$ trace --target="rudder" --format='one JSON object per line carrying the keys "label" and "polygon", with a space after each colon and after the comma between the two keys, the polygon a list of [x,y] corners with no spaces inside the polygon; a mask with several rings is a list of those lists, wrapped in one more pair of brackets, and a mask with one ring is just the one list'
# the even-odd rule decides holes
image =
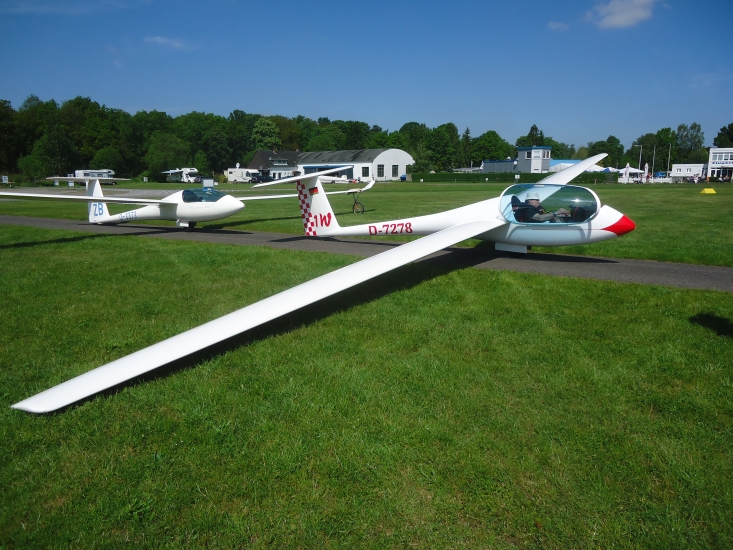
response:
{"label": "rudder", "polygon": [[319,178],[305,178],[296,182],[304,231],[306,236],[327,236],[339,229],[339,225],[324,191]]}
{"label": "rudder", "polygon": [[[110,216],[106,203],[102,202],[88,202],[88,219],[89,223],[100,223]],[[87,196],[92,197],[98,197],[102,198],[104,197],[99,180],[96,180],[87,182]]]}

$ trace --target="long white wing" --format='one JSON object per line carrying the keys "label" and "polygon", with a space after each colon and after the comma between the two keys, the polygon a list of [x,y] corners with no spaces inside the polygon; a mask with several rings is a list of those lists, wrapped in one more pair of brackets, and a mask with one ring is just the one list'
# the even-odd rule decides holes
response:
{"label": "long white wing", "polygon": [[606,152],[589,158],[551,175],[537,183],[546,184],[566,184],[602,159],[606,157]]}
{"label": "long white wing", "polygon": [[50,412],[69,405],[146,373],[272,320],[452,245],[490,230],[506,223],[494,219],[455,226],[408,243],[319,277],[246,307],[95,369],[13,405],[14,408],[34,413]]}
{"label": "long white wing", "polygon": [[166,204],[170,201],[163,200],[134,198],[112,197],[105,196],[101,197],[74,195],[52,194],[20,193],[14,192],[0,192],[0,197],[11,197],[23,199],[34,199],[57,200],[88,202],[98,203],[102,202],[107,203],[132,204],[142,204],[146,205],[153,204]]}

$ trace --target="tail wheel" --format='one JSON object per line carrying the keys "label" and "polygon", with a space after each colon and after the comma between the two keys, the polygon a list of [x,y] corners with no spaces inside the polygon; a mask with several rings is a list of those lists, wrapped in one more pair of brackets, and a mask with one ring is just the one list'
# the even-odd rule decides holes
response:
{"label": "tail wheel", "polygon": [[358,202],[354,202],[352,210],[354,214],[363,214],[364,212],[364,207],[362,203]]}
{"label": "tail wheel", "polygon": [[194,230],[196,226],[196,222],[189,222],[187,230],[189,231],[193,231]]}

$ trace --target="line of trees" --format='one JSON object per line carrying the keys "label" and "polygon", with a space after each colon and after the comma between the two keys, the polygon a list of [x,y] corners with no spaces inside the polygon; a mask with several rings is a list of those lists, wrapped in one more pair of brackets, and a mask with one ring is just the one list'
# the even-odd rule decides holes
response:
{"label": "line of trees", "polygon": [[[463,133],[451,122],[432,128],[417,122],[409,122],[392,132],[366,122],[318,119],[303,117],[265,116],[236,110],[225,117],[208,113],[193,112],[174,117],[160,111],[139,111],[133,115],[123,110],[110,108],[84,97],[77,97],[59,104],[53,100],[43,101],[31,94],[17,110],[6,100],[0,100],[0,172],[21,173],[30,179],[66,174],[78,168],[109,168],[121,176],[147,175],[155,180],[162,180],[162,171],[177,167],[194,166],[202,173],[221,172],[237,163],[247,165],[257,149],[276,149],[312,151],[376,148],[400,148],[410,153],[415,160],[412,172],[440,171],[480,164],[484,160],[515,158],[516,147],[534,145],[552,146],[554,158],[582,159],[601,152],[610,154],[604,161],[605,166],[625,166],[626,162],[636,165],[641,148],[643,164],[651,161],[655,147],[660,167],[666,164],[667,153],[671,151],[671,162],[705,162],[707,158],[702,129],[697,123],[679,125],[676,131],[667,128],[640,136],[627,151],[615,136],[577,148],[554,140],[534,125],[512,145],[492,129],[474,138],[467,127]],[[733,123],[720,130],[714,141],[716,146],[731,146],[733,139]]]}

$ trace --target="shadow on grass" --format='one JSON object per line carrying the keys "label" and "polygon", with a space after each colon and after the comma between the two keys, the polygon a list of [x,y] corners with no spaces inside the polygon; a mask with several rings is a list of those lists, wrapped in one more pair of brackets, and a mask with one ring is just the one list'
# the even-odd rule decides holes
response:
{"label": "shadow on grass", "polygon": [[690,322],[704,327],[716,332],[719,336],[733,338],[733,322],[730,320],[724,317],[709,313],[699,313],[689,318]]}
{"label": "shadow on grass", "polygon": [[455,267],[410,264],[305,307],[259,326],[185,357],[162,366],[150,372],[78,401],[70,405],[49,413],[43,413],[49,415],[60,414],[71,408],[79,406],[100,396],[108,396],[128,387],[165,377],[183,370],[194,368],[199,364],[244,346],[273,337],[287,333],[335,314],[371,302],[396,291],[412,288],[422,283],[455,270]]}
{"label": "shadow on grass", "polygon": [[273,218],[269,218],[249,219],[233,221],[229,222],[217,223],[206,222],[208,224],[201,229],[223,229],[231,227],[242,226],[258,223],[272,221],[277,221],[300,220],[302,216],[298,215],[296,216],[292,216]]}
{"label": "shadow on grass", "polygon": [[[90,239],[117,237],[151,237],[166,235],[190,235],[191,231],[179,227],[149,226],[127,226],[107,225],[108,230],[101,230],[98,232],[80,236],[37,241],[31,241],[4,245],[0,245],[0,250],[9,249],[27,248],[45,245],[63,244],[83,241]],[[220,230],[215,233],[225,235],[235,235],[250,234],[244,231],[234,231]],[[201,229],[197,229],[196,232],[206,233],[206,228]],[[76,231],[83,231],[83,229],[72,228]],[[53,227],[50,229],[57,229]],[[67,228],[60,228],[63,230]]]}
{"label": "shadow on grass", "polygon": [[7,249],[12,249],[27,248],[44,245],[64,244],[82,241],[89,239],[94,239],[98,238],[109,237],[109,234],[92,234],[88,235],[39,241],[33,241],[9,244],[7,245],[0,245],[0,250]]}

